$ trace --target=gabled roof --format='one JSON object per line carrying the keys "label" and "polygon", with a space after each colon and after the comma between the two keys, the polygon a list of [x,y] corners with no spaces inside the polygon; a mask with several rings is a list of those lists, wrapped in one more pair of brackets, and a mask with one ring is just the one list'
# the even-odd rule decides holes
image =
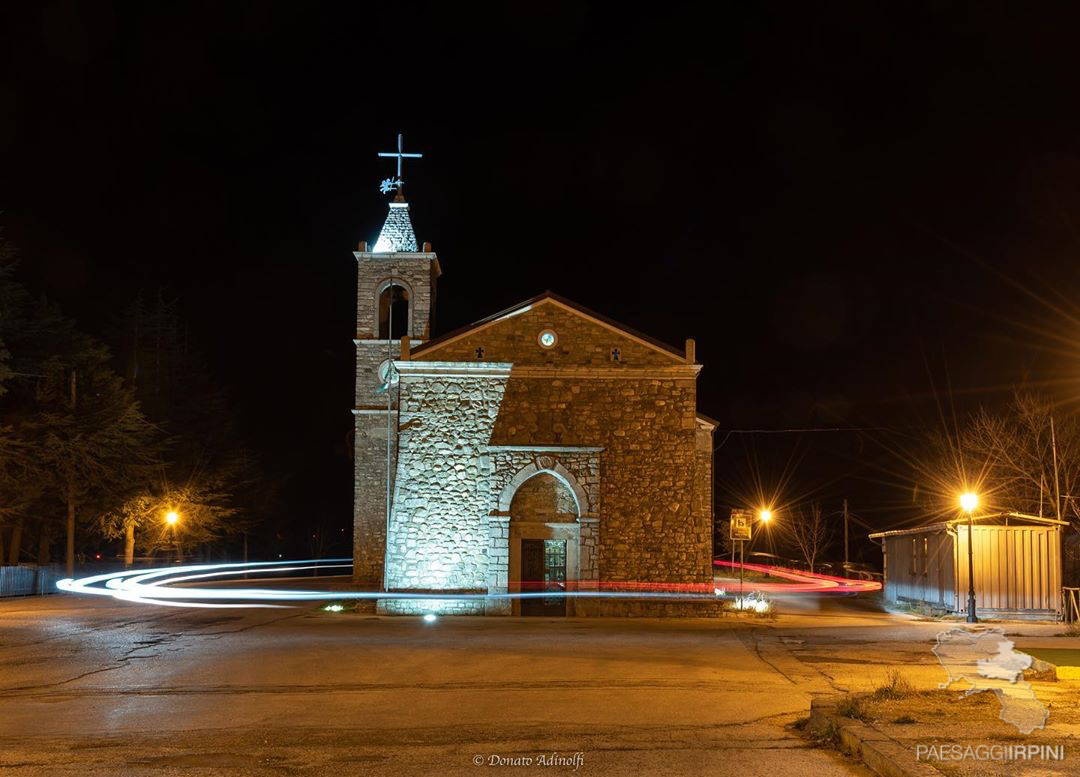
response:
{"label": "gabled roof", "polygon": [[538,306],[548,304],[555,305],[638,342],[643,345],[669,356],[681,363],[685,363],[685,352],[630,328],[551,291],[545,292],[485,318],[424,343],[411,351],[411,356],[417,356],[425,352],[447,344]]}
{"label": "gabled roof", "polygon": [[[978,523],[993,520],[999,521],[1004,520],[1007,526],[1009,520],[1019,523],[1032,523],[1041,525],[1060,526],[1068,526],[1068,522],[1015,512],[997,512],[975,516],[971,519],[973,523]],[[964,517],[913,528],[872,533],[867,536],[872,539],[937,532],[942,531],[959,524],[966,524],[968,519]]]}

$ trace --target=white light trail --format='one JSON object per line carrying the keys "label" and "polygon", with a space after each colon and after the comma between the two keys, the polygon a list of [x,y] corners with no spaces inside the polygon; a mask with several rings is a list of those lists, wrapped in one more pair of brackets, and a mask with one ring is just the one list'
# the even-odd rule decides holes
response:
{"label": "white light trail", "polygon": [[[294,573],[344,569],[352,567],[351,559],[308,560],[188,565],[141,570],[129,570],[59,581],[56,588],[71,593],[110,597],[122,601],[176,607],[209,608],[282,608],[313,601],[378,600],[415,600],[468,601],[550,598],[631,598],[674,599],[704,601],[728,598],[726,592],[709,584],[655,585],[644,583],[612,583],[599,585],[609,590],[578,590],[483,593],[348,591],[307,590],[294,588],[234,587],[192,587],[193,583],[219,578],[285,573],[297,580]],[[787,584],[777,583],[757,586],[759,592],[767,588],[771,596],[788,593],[827,592],[850,593],[877,589],[881,584],[770,568],[771,574],[788,579]]]}

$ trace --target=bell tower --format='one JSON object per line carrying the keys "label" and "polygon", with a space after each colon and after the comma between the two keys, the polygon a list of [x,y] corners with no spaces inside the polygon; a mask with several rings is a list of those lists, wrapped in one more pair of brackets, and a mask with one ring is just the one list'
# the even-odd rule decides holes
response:
{"label": "bell tower", "polygon": [[354,254],[358,264],[356,335],[356,383],[354,401],[354,581],[367,587],[383,587],[387,524],[396,462],[398,424],[397,381],[392,362],[400,357],[403,336],[407,336],[411,345],[430,340],[434,315],[436,282],[442,270],[429,242],[418,247],[402,185],[401,159],[421,156],[402,152],[400,134],[398,152],[379,155],[397,157],[398,175],[382,182],[382,191],[396,191],[385,222],[372,250],[362,241]]}

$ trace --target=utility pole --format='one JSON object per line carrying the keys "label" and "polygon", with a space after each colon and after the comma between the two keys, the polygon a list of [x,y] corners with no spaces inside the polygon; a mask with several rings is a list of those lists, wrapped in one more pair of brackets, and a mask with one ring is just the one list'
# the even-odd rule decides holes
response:
{"label": "utility pole", "polygon": [[745,541],[741,540],[739,541],[740,557],[740,589],[739,593],[740,609],[744,606],[744,597],[743,593],[744,587],[744,549]]}
{"label": "utility pole", "polygon": [[[66,568],[66,573],[69,578],[74,577],[75,535],[75,512],[74,483],[69,479],[67,486],[67,505]],[[73,416],[75,411],[77,398],[77,375],[76,370],[72,369],[70,380],[70,406]]]}
{"label": "utility pole", "polygon": [[849,561],[849,519],[848,502],[846,498],[843,501],[844,540],[844,568],[845,576],[847,576],[847,569]]}
{"label": "utility pole", "polygon": [[1050,421],[1054,474],[1054,486],[1055,512],[1056,518],[1060,521],[1062,517],[1061,512],[1060,490],[1058,468],[1058,459],[1057,454],[1055,428],[1053,416],[1051,416]]}
{"label": "utility pole", "polygon": [[393,327],[393,310],[395,298],[394,276],[396,268],[391,267],[390,283],[387,289],[387,369],[385,379],[385,388],[387,395],[386,434],[386,507],[385,512],[383,582],[382,588],[384,592],[389,590],[388,586],[389,582],[388,571],[390,555],[389,546],[392,509],[392,493],[391,488],[392,470],[392,436],[391,415],[393,410],[391,386],[394,366],[392,349]]}

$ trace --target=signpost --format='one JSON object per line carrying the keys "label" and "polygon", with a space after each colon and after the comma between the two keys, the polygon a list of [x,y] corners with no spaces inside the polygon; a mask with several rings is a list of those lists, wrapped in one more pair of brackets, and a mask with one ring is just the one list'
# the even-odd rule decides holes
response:
{"label": "signpost", "polygon": [[[740,570],[740,583],[739,594],[740,606],[743,598],[744,576],[744,544],[752,538],[752,514],[746,511],[732,510],[729,525],[729,537],[732,542],[739,542]],[[732,552],[734,558],[734,546]]]}

